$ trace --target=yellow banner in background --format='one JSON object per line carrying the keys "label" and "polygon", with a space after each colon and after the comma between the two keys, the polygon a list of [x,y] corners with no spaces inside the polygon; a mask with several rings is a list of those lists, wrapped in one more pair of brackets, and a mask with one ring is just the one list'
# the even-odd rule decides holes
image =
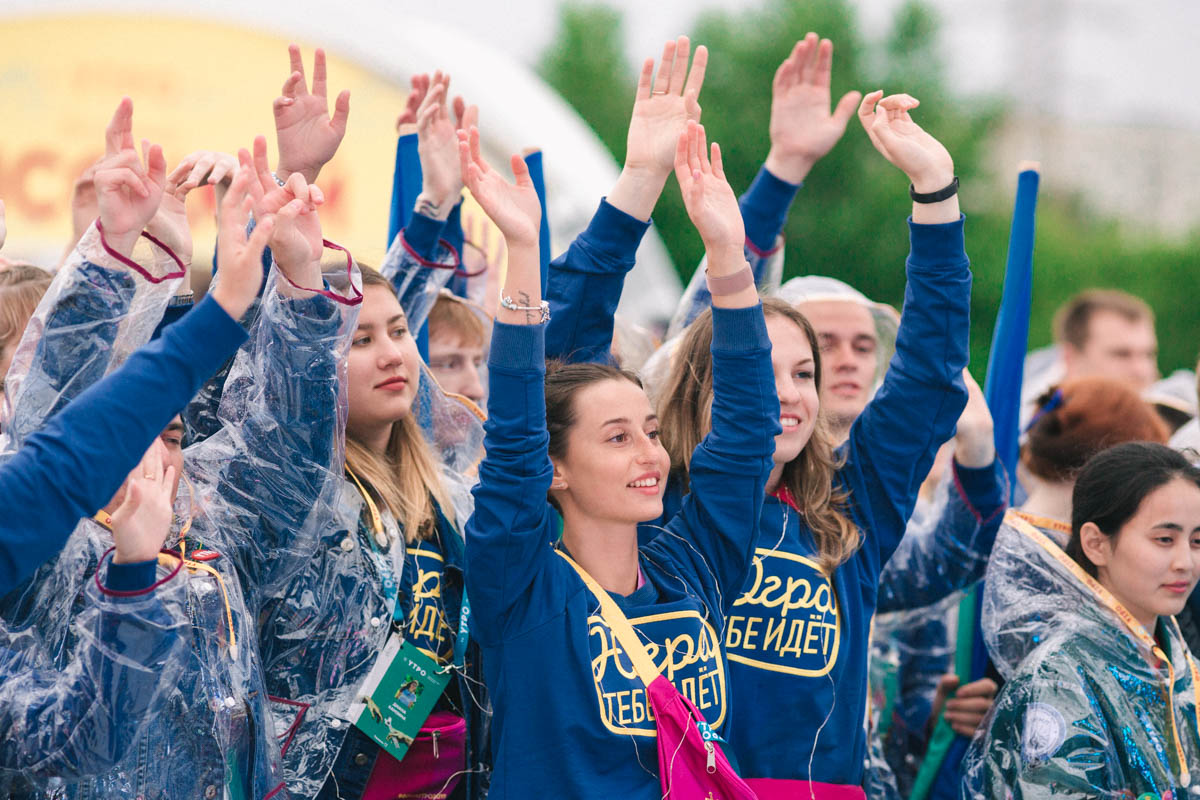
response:
{"label": "yellow banner in background", "polygon": [[[235,153],[240,146],[249,149],[256,134],[267,136],[272,165],[276,158],[272,103],[290,73],[286,39],[268,33],[202,20],[107,14],[77,14],[5,20],[0,30],[0,103],[5,121],[0,143],[0,198],[6,202],[9,236],[4,255],[52,267],[71,233],[69,200],[76,177],[104,151],[104,128],[121,97],[128,94],[134,101],[134,137],[162,144],[170,170],[194,150],[207,149]],[[349,247],[358,259],[378,266],[385,251],[396,140],[395,121],[407,97],[407,87],[400,87],[346,59],[347,54],[327,51],[329,106],[343,88],[352,91],[348,132],[336,157],[323,170],[318,181],[328,200],[321,213],[325,237]],[[199,271],[208,266],[215,236],[213,192],[209,187],[190,194],[188,204]],[[486,235],[471,209],[464,216],[469,240],[499,246],[498,234]],[[301,41],[307,78],[311,81],[314,43]]]}

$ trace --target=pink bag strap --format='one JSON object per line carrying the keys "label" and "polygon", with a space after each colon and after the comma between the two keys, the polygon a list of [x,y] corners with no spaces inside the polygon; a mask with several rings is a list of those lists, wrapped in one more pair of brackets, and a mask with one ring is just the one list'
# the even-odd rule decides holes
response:
{"label": "pink bag strap", "polygon": [[639,678],[647,687],[660,676],[658,669],[649,655],[643,643],[621,609],[607,592],[581,567],[569,556],[561,550],[554,551],[561,557],[576,571],[587,587],[600,603],[601,616],[615,636],[630,659]]}

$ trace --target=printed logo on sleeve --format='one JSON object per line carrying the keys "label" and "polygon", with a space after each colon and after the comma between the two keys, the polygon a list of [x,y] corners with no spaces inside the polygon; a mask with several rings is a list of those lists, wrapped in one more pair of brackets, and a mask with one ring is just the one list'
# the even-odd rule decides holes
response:
{"label": "printed logo on sleeve", "polygon": [[735,603],[726,621],[726,653],[731,661],[762,669],[809,677],[823,676],[829,673],[837,661],[840,641],[840,620],[834,586],[814,561],[792,553],[758,548],[752,566],[748,588]]}
{"label": "printed logo on sleeve", "polygon": [[[648,654],[663,675],[693,703],[712,727],[719,728],[725,720],[726,710],[725,667],[717,634],[697,609],[688,609],[629,619],[631,624],[645,644]],[[592,666],[602,722],[609,731],[616,734],[655,737],[656,727],[644,686],[638,677],[631,660],[599,613],[589,616],[589,640],[593,657]]]}

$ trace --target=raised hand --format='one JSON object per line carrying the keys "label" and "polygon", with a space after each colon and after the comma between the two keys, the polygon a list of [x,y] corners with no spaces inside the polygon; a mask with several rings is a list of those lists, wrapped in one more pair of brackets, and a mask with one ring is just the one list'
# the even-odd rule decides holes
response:
{"label": "raised hand", "polygon": [[418,210],[437,219],[446,219],[461,194],[463,185],[456,125],[450,118],[447,102],[450,77],[438,71],[432,79],[430,88],[419,107],[417,114],[418,149],[423,181],[421,195],[418,200]]}
{"label": "raised hand", "polygon": [[922,193],[934,192],[947,186],[954,177],[953,160],[943,145],[919,126],[909,115],[919,104],[918,100],[906,94],[900,94],[883,97],[882,91],[877,90],[864,97],[859,109],[859,118],[876,149],[909,177],[916,191]]}
{"label": "raised hand", "polygon": [[481,207],[500,229],[510,253],[518,247],[538,247],[541,212],[540,203],[526,164],[519,155],[514,154],[510,161],[515,183],[510,183],[488,165],[481,155],[478,128],[472,127],[467,131],[458,131],[460,165],[467,186]]}
{"label": "raised hand", "polygon": [[[267,215],[275,215],[275,227],[269,243],[275,262],[294,287],[319,287],[321,282],[320,261],[323,250],[323,234],[316,210],[324,201],[323,193],[317,186],[307,184],[301,174],[293,173],[288,179],[285,186],[280,187],[272,176],[268,165],[265,139],[260,136],[255,139],[253,160],[245,149],[239,151],[239,158],[243,166],[252,166],[257,174],[257,184],[252,184],[250,191],[256,218]],[[291,296],[295,293],[284,287],[283,292]]]}
{"label": "raised hand", "polygon": [[129,257],[142,231],[158,209],[165,188],[166,164],[161,147],[143,141],[143,158],[139,158],[132,136],[132,101],[126,97],[119,104],[106,130],[106,151],[104,159],[97,165],[94,179],[101,222],[108,245],[121,255]]}
{"label": "raised hand", "polygon": [[689,74],[688,67],[690,45],[687,36],[680,36],[676,41],[666,42],[656,77],[653,58],[644,62],[640,76],[627,139],[625,169],[648,171],[666,177],[674,167],[676,143],[689,122],[698,122],[701,114],[698,97],[704,78],[707,61],[707,49],[703,46],[698,47]]}
{"label": "raised hand", "polygon": [[233,319],[238,320],[245,314],[255,299],[262,284],[262,254],[274,230],[275,218],[273,214],[256,215],[256,227],[248,238],[246,232],[253,203],[250,193],[252,187],[257,185],[258,179],[251,166],[242,165],[235,173],[224,202],[218,210],[217,256],[220,267],[216,284],[210,292],[214,299]]}
{"label": "raised hand", "polygon": [[405,108],[398,117],[396,123],[397,132],[402,135],[413,131],[406,130],[406,126],[416,128],[418,110],[430,88],[431,78],[428,74],[418,74],[410,77],[410,91],[406,100]]}
{"label": "raised hand", "polygon": [[829,39],[818,39],[817,34],[809,32],[804,39],[796,43],[792,52],[776,71],[773,84],[771,114],[769,127],[771,146],[765,165],[770,172],[784,181],[800,183],[818,160],[828,153],[844,133],[848,122],[862,94],[853,90],[842,97],[834,110],[830,113],[833,46]]}
{"label": "raised hand", "polygon": [[689,217],[699,232],[711,257],[713,253],[737,253],[737,264],[744,263],[743,248],[745,237],[744,227],[736,197],[724,174],[720,146],[714,142],[711,147],[711,160],[703,126],[690,121],[685,131],[678,137],[674,161],[675,171]]}
{"label": "raised hand", "polygon": [[350,91],[344,89],[336,99],[333,117],[328,112],[326,65],[325,52],[319,48],[315,51],[311,92],[307,86],[302,58],[299,47],[293,44],[288,47],[292,73],[283,86],[282,93],[274,102],[273,106],[279,152],[279,160],[276,171],[279,179],[285,181],[294,172],[300,172],[309,185],[315,181],[322,167],[333,158],[345,134],[349,110]]}
{"label": "raised hand", "polygon": [[124,500],[111,516],[115,548],[114,563],[144,562],[156,559],[170,530],[173,515],[172,496],[175,484],[175,468],[172,464],[164,467],[166,448],[157,437],[140,463],[126,478]]}
{"label": "raised hand", "polygon": [[168,188],[182,189],[186,192],[204,185],[228,185],[238,166],[238,160],[234,155],[218,151],[200,150],[187,155],[167,177]]}
{"label": "raised hand", "polygon": [[607,201],[616,208],[639,219],[648,221],[674,164],[676,143],[689,122],[698,122],[701,114],[698,98],[707,65],[707,48],[697,47],[690,72],[688,68],[690,45],[687,37],[682,37],[666,43],[656,77],[654,59],[647,59],[644,63],[639,78],[627,139],[626,159],[618,181],[607,196]]}
{"label": "raised hand", "polygon": [[995,458],[994,423],[981,389],[968,370],[964,369],[963,376],[968,392],[968,401],[958,421],[954,440],[955,452],[955,459],[960,465],[971,468],[982,468],[991,465]]}

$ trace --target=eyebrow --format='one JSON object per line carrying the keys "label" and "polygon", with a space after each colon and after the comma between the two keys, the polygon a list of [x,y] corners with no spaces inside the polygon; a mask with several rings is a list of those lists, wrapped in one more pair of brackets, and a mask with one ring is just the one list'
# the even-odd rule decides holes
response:
{"label": "eyebrow", "polygon": [[181,432],[185,430],[184,425],[178,422],[173,422],[167,426],[164,432],[174,432],[178,431]]}
{"label": "eyebrow", "polygon": [[[612,424],[630,424],[630,419],[625,417],[620,417],[607,420],[602,423],[602,427]],[[659,420],[657,414],[652,413],[646,416],[644,421],[646,422]]]}
{"label": "eyebrow", "polygon": [[[386,327],[405,319],[405,315],[401,313],[392,317],[385,321],[384,326]],[[356,327],[359,329],[369,328],[374,326],[368,323],[361,323]]]}

